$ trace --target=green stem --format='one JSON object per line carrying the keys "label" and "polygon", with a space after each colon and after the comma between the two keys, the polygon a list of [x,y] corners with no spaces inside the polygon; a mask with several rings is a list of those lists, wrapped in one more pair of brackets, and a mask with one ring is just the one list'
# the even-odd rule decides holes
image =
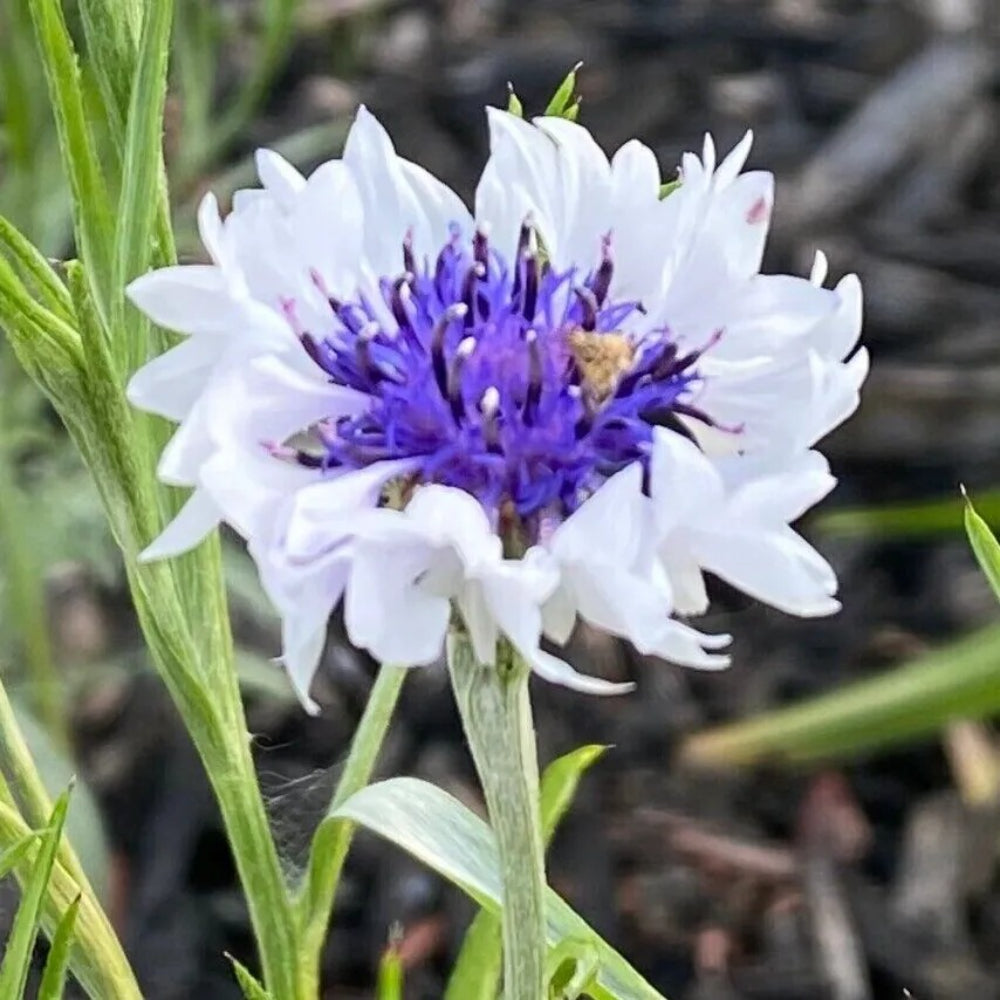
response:
{"label": "green stem", "polygon": [[544,915],[545,872],[539,801],[539,779],[534,730],[528,688],[529,668],[504,640],[498,646],[496,666],[478,663],[467,635],[453,631],[448,641],[448,661],[455,695],[467,739],[482,786],[500,858],[503,892],[504,1000],[541,1000],[545,994],[546,941]]}
{"label": "green stem", "polygon": [[[144,633],[159,669],[202,760],[218,802],[235,863],[246,898],[265,984],[274,1000],[315,1000],[318,982],[300,962],[300,946],[291,898],[282,869],[256,776],[235,667],[219,567],[218,540],[213,539],[169,567],[163,563],[130,567],[129,580]],[[191,591],[200,595],[200,612],[187,605],[184,616],[187,626],[177,635],[165,631],[172,616],[167,613],[177,593],[170,584],[171,575],[180,580],[196,566],[202,578],[191,581]]]}
{"label": "green stem", "polygon": [[[304,961],[318,961],[325,938],[334,897],[353,834],[353,825],[336,821],[322,823],[313,841],[307,876],[297,904],[298,915],[301,923]],[[380,752],[408,670],[403,667],[383,665],[379,671],[353,739],[347,761],[331,802],[331,813],[369,782]]]}

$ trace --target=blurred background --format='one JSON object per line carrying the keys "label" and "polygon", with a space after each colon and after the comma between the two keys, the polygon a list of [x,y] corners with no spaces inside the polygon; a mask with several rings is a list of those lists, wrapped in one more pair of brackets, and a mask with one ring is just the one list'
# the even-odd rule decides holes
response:
{"label": "blurred background", "polygon": [[[199,196],[253,184],[252,150],[268,144],[305,169],[338,153],[356,105],[365,101],[390,129],[398,149],[470,197],[487,151],[483,104],[505,105],[511,80],[528,113],[539,113],[568,69],[580,59],[581,119],[609,151],[635,135],[657,150],[666,177],[708,129],[725,151],[751,126],[757,135],[750,163],[777,173],[777,212],[765,269],[807,272],[818,246],[829,254],[833,277],[856,270],[864,283],[873,370],[859,414],[828,443],[840,489],[804,527],[840,573],[844,611],[834,619],[801,623],[750,605],[719,585],[710,628],[735,632],[734,667],[722,676],[687,673],[580,629],[571,652],[579,668],[638,683],[635,695],[605,701],[539,685],[534,694],[543,761],[588,742],[614,745],[588,773],[549,854],[551,882],[671,1000],[879,1000],[911,993],[916,1000],[1000,997],[1000,747],[988,720],[1000,707],[1000,613],[962,535],[958,484],[965,483],[990,523],[1000,522],[1000,11],[995,0],[194,0],[178,0],[166,144],[181,259],[199,258],[193,220]],[[90,482],[50,410],[2,346],[0,361],[0,668],[42,765],[58,783],[72,770],[82,777],[70,832],[102,891],[149,1000],[239,997],[224,951],[253,965],[248,919],[207,781],[140,643],[121,566]],[[289,871],[301,866],[312,826],[327,802],[375,667],[348,646],[335,621],[316,692],[324,713],[306,718],[271,659],[278,650],[276,622],[236,541],[227,538],[228,583],[256,757]],[[438,1000],[472,909],[456,892],[393,848],[359,835],[342,884],[323,970],[328,998],[367,998],[392,927],[407,971],[407,998]],[[0,0],[0,210],[56,259],[71,256],[69,203],[24,0]],[[476,805],[479,797],[442,669],[412,674],[382,759],[383,774],[417,773]],[[13,887],[0,885],[0,938],[17,902]]]}

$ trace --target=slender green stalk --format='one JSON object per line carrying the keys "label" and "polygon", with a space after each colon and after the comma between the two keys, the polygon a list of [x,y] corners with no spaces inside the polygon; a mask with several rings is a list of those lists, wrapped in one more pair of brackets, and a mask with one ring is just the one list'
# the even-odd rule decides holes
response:
{"label": "slender green stalk", "polygon": [[[297,906],[302,928],[303,959],[309,961],[317,960],[325,938],[333,900],[353,834],[353,825],[335,821],[323,821],[312,843],[308,872]],[[352,741],[348,758],[331,802],[330,811],[335,810],[352,795],[368,784],[375,766],[407,673],[407,668],[385,665],[380,669],[373,686],[367,704]]]}
{"label": "slender green stalk", "polygon": [[466,634],[455,631],[448,638],[448,660],[454,691],[466,735],[484,793],[499,853],[503,890],[504,997],[508,1000],[541,1000],[545,994],[546,941],[544,916],[545,876],[539,800],[539,779],[534,730],[528,688],[529,668],[504,640],[499,644],[496,666],[479,664]]}

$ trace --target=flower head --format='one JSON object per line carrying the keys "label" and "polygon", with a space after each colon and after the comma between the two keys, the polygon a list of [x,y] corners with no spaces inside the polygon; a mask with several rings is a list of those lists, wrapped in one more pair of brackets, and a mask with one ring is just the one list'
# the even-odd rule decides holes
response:
{"label": "flower head", "polygon": [[859,349],[860,289],[853,276],[827,291],[822,257],[811,279],[758,274],[773,196],[770,174],[741,172],[750,136],[717,167],[709,138],[701,157],[683,156],[680,189],[662,201],[654,154],[632,141],[608,160],[584,128],[558,118],[526,121],[491,110],[491,154],[478,188],[474,215],[440,182],[396,154],[383,128],[362,108],[340,160],[325,164],[306,179],[272,152],[258,154],[261,190],[239,192],[224,222],[211,196],[203,203],[199,224],[213,264],[156,271],[131,285],[132,299],[156,321],[189,337],[136,374],[130,388],[134,403],[181,422],[159,468],[164,481],[196,487],[186,507],[148,551],[151,558],[184,550],[223,518],[243,534],[284,621],[284,658],[305,700],[331,608],[343,597],[351,639],[381,659],[418,664],[438,657],[453,608],[460,614],[481,658],[490,663],[501,632],[548,678],[592,691],[617,688],[577,674],[539,644],[542,635],[564,642],[578,616],[630,640],[641,650],[694,666],[722,666],[724,637],[704,636],[673,616],[705,611],[704,570],[792,614],[834,611],[835,575],[788,524],[829,490],[834,482],[813,444],[854,410],[868,359]]}

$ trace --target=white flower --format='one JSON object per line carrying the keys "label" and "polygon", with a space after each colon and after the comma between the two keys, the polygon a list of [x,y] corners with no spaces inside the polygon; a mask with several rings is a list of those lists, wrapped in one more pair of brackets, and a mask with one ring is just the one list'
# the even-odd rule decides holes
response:
{"label": "white flower", "polygon": [[788,525],[835,483],[814,444],[855,409],[868,355],[856,348],[861,318],[860,286],[852,275],[824,290],[825,259],[819,256],[811,279],[759,273],[773,199],[772,177],[762,172],[742,173],[750,135],[716,167],[714,145],[681,159],[682,187],[661,201],[661,174],[651,150],[630,141],[609,160],[584,128],[556,118],[528,122],[491,109],[491,154],[476,193],[474,218],[447,187],[396,154],[383,128],[362,108],[342,157],[305,178],[274,153],[257,154],[263,189],[239,192],[225,221],[209,196],[198,217],[212,265],[167,268],[134,281],[129,295],[155,321],[188,337],[138,372],[129,387],[133,402],[181,424],[160,461],[164,481],[195,488],[182,513],[146,551],[149,559],[183,552],[222,519],[242,533],[283,620],[283,658],[305,703],[333,606],[343,599],[350,639],[382,660],[415,664],[437,659],[454,610],[461,617],[483,662],[492,662],[498,636],[504,635],[543,677],[592,692],[621,689],[579,674],[540,645],[542,636],[563,644],[578,618],[633,642],[640,651],[696,667],[721,667],[726,636],[706,636],[672,616],[705,611],[704,571],[715,573],[753,596],[797,615],[836,610],[834,572]]}

